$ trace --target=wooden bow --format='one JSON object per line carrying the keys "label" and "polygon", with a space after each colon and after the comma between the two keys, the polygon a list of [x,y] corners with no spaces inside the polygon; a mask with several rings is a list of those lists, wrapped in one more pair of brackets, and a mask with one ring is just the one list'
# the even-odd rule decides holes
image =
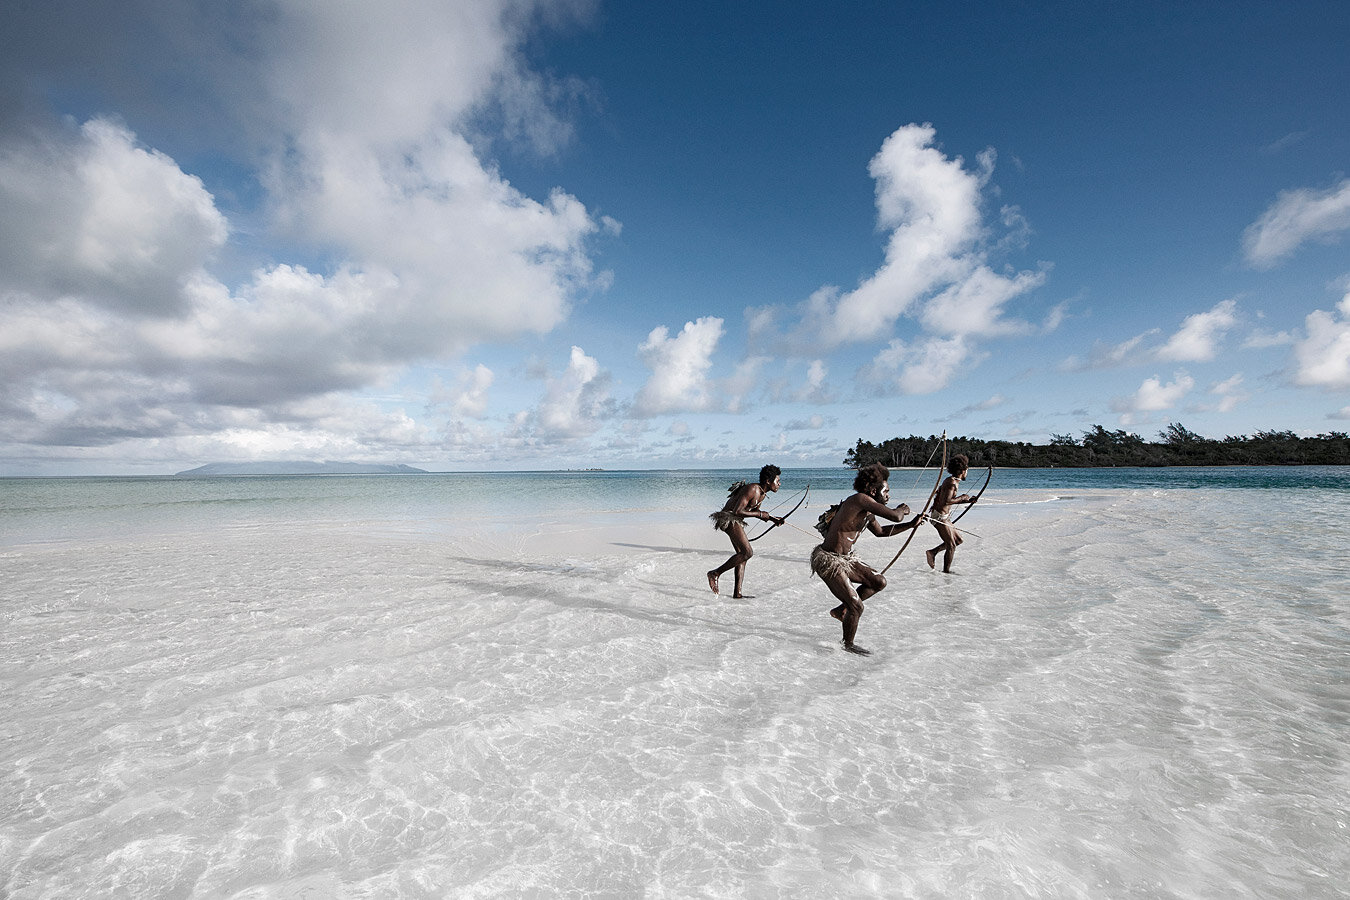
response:
{"label": "wooden bow", "polygon": [[[942,446],[942,460],[938,470],[937,479],[923,508],[919,515],[920,520],[925,517],[936,495],[937,490],[941,484],[947,465],[947,443],[945,429],[941,436]],[[918,529],[917,524],[911,531],[907,539],[889,563],[881,570],[880,574],[884,574],[899,558],[912,541]]]}
{"label": "wooden bow", "polygon": [[[804,503],[809,496],[810,486],[809,482],[802,497],[781,519],[784,522]],[[753,537],[749,538],[747,542],[753,542],[767,534],[781,523],[772,523],[766,529]]]}
{"label": "wooden bow", "polygon": [[989,464],[987,467],[987,474],[986,481],[979,491],[972,500],[968,502],[965,509],[960,512],[949,524],[953,526],[972,508],[982,495],[992,479],[993,465]]}

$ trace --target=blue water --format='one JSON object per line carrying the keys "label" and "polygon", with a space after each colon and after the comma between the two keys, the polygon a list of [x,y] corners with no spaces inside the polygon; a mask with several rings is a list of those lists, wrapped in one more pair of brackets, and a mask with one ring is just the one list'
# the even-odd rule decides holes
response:
{"label": "blue water", "polygon": [[[0,479],[0,544],[90,537],[106,533],[164,532],[309,521],[322,525],[359,524],[373,520],[406,522],[413,527],[450,527],[470,520],[536,516],[557,508],[585,517],[601,513],[688,513],[720,507],[729,483],[758,475],[750,470],[703,469],[582,472],[438,473],[423,475],[7,478]],[[1350,491],[1350,467],[1179,467],[1175,468],[997,469],[986,496],[993,503],[1012,492],[1039,492],[1055,497],[1090,490],[1179,490]],[[767,510],[792,499],[809,483],[813,493],[810,508],[849,494],[855,473],[848,468],[785,469],[780,495],[764,505]],[[920,507],[936,479],[935,470],[896,469],[891,475],[892,499]],[[972,471],[966,486],[973,491],[985,482],[983,471]]]}

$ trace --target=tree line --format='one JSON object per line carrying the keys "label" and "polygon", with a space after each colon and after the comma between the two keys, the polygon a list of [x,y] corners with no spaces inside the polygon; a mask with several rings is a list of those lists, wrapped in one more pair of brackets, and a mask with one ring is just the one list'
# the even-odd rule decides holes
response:
{"label": "tree line", "polygon": [[[1251,435],[1227,436],[1220,440],[1202,437],[1176,422],[1157,434],[1159,440],[1150,442],[1135,434],[1094,425],[1079,438],[1066,434],[1052,434],[1048,445],[961,437],[948,438],[948,455],[966,454],[974,468],[992,464],[997,467],[1209,466],[1242,465],[1350,465],[1350,436],[1343,432],[1331,432],[1301,439],[1293,431],[1259,431]],[[913,436],[891,439],[877,444],[859,439],[842,462],[855,469],[878,461],[890,467],[923,466],[930,461],[940,438],[932,434],[927,438]]]}

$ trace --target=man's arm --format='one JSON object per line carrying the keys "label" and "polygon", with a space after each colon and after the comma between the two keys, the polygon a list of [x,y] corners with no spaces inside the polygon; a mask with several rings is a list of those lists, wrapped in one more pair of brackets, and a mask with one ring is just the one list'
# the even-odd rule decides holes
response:
{"label": "man's arm", "polygon": [[877,525],[876,518],[883,518],[896,523],[902,522],[903,516],[909,513],[910,509],[906,503],[900,503],[894,508],[890,508],[869,496],[860,495],[861,502],[860,507],[863,512],[870,513],[872,517],[868,519],[867,528],[874,535],[883,537],[912,526],[908,525],[892,525],[884,527]]}
{"label": "man's arm", "polygon": [[[923,520],[923,515],[917,515],[909,522],[901,522],[883,527],[877,527],[874,522],[872,528],[874,534],[880,537],[888,537],[906,531],[912,530],[918,527]],[[906,514],[910,511],[907,505],[900,504]]]}
{"label": "man's arm", "polygon": [[735,511],[746,518],[756,518],[781,524],[777,518],[761,511],[758,508],[766,495],[764,488],[758,484],[746,486]]}

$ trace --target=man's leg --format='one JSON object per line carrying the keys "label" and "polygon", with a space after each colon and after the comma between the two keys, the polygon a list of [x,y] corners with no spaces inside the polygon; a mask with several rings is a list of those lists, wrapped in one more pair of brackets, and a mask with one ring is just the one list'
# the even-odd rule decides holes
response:
{"label": "man's leg", "polygon": [[841,601],[840,605],[830,611],[831,615],[842,622],[843,645],[847,651],[868,656],[871,652],[857,646],[853,642],[864,607],[859,595],[852,588],[852,573],[847,574],[840,572],[825,580],[832,594]]}
{"label": "man's leg", "polygon": [[753,556],[753,552],[741,523],[735,522],[726,531],[736,552],[721,566],[707,573],[710,586],[714,593],[719,593],[718,578],[728,570],[735,569],[734,597],[740,598],[746,562]]}
{"label": "man's leg", "polygon": [[861,600],[867,600],[886,587],[887,581],[883,575],[865,564],[859,563],[854,566],[850,576],[852,581],[857,582],[860,586],[857,590],[857,594]]}
{"label": "man's leg", "polygon": [[940,549],[944,550],[944,573],[951,574],[951,567],[957,547],[962,541],[959,535],[951,528],[945,525],[937,525],[938,531],[942,535],[944,543]]}
{"label": "man's leg", "polygon": [[930,568],[936,569],[936,557],[938,553],[946,551],[948,547],[947,531],[942,524],[935,520],[931,519],[929,520],[942,539],[942,543],[933,548],[926,551],[926,559]]}

